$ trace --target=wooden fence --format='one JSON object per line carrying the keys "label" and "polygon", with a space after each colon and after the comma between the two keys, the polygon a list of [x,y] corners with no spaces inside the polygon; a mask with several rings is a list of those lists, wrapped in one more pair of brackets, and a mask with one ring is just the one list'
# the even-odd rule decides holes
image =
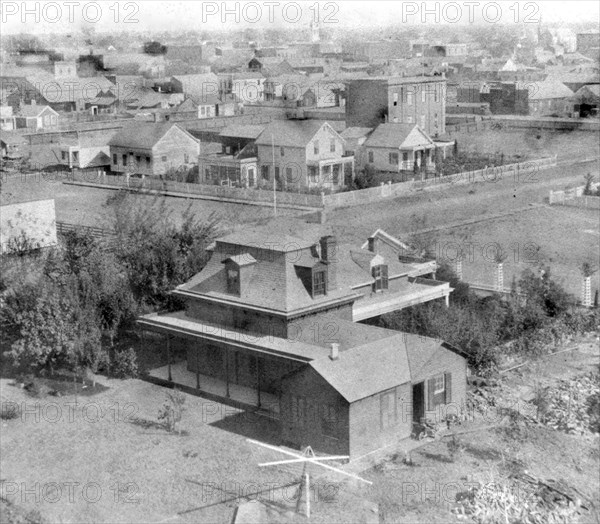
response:
{"label": "wooden fence", "polygon": [[[551,190],[549,194],[549,204],[558,204],[568,206],[589,208],[596,209],[600,209],[600,196],[584,195],[584,186],[581,186],[567,190],[555,191]],[[600,183],[595,183],[591,185],[591,191],[596,192],[600,184]]]}

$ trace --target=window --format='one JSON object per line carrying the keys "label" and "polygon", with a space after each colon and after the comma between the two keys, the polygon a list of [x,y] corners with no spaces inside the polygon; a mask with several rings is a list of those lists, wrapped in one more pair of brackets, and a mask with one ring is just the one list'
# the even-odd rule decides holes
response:
{"label": "window", "polygon": [[127,166],[127,155],[125,154],[122,155],[122,160],[123,166]]}
{"label": "window", "polygon": [[398,163],[398,153],[396,152],[390,152],[389,155],[389,164],[393,165],[397,165]]}
{"label": "window", "polygon": [[407,162],[408,160],[408,152],[403,152],[403,162]]}
{"label": "window", "polygon": [[141,161],[141,156],[137,155],[136,157],[136,161],[137,165],[139,165]]}
{"label": "window", "polygon": [[262,166],[261,167],[261,176],[263,180],[269,180],[270,177],[269,172],[269,167],[268,165],[264,165]]}
{"label": "window", "polygon": [[316,166],[309,166],[308,171],[309,182],[314,184],[318,183],[318,171]]}
{"label": "window", "polygon": [[445,391],[445,378],[443,374],[441,374],[434,377],[434,394],[436,394],[441,393]]}
{"label": "window", "polygon": [[393,106],[397,106],[398,100],[398,93],[394,93],[393,96]]}
{"label": "window", "polygon": [[280,147],[280,156],[285,156],[285,152],[284,147]]}
{"label": "window", "polygon": [[314,150],[314,154],[317,155],[319,154],[319,142],[317,141],[316,140],[313,144]]}
{"label": "window", "polygon": [[206,108],[205,106],[201,106],[200,109],[200,115],[202,116],[206,116]]}
{"label": "window", "polygon": [[279,180],[280,176],[280,168],[281,167],[277,166],[275,168],[275,179],[278,180]]}
{"label": "window", "polygon": [[323,435],[336,438],[337,437],[338,415],[336,407],[334,405],[326,404],[321,406],[321,430]]}
{"label": "window", "polygon": [[226,268],[227,278],[227,292],[233,294],[240,295],[239,276],[239,269],[230,266]]}
{"label": "window", "polygon": [[326,295],[326,276],[325,271],[315,271],[313,274],[313,298],[320,295]]}
{"label": "window", "polygon": [[287,167],[286,170],[286,175],[287,183],[292,184],[290,183],[294,183],[294,179],[293,170],[291,167]]}
{"label": "window", "polygon": [[149,167],[151,166],[151,159],[148,155],[146,158],[146,166]]}
{"label": "window", "polygon": [[336,150],[336,143],[335,139],[331,139],[330,142],[330,152],[335,152]]}
{"label": "window", "polygon": [[421,101],[423,104],[426,100],[426,93],[424,88],[421,92]]}
{"label": "window", "polygon": [[379,265],[372,268],[372,275],[374,279],[373,286],[373,291],[378,292],[388,289],[388,265]]}
{"label": "window", "polygon": [[292,395],[291,398],[291,413],[292,423],[297,426],[305,426],[307,421],[307,403],[305,397]]}
{"label": "window", "polygon": [[62,151],[61,154],[61,158],[63,161],[67,160],[67,153],[66,151]]}
{"label": "window", "polygon": [[411,90],[409,89],[407,92],[407,105],[409,105],[409,106],[413,104],[413,94]]}
{"label": "window", "polygon": [[118,162],[117,157],[118,159],[117,154],[113,154],[112,156],[113,164],[116,165],[117,165]]}
{"label": "window", "polygon": [[165,155],[163,155],[161,159],[162,159],[162,162],[167,162],[167,156]]}
{"label": "window", "polygon": [[368,154],[368,161],[369,163],[373,163],[374,161],[374,155],[372,151],[369,151]]}
{"label": "window", "polygon": [[74,162],[78,162],[79,158],[79,153],[78,151],[74,151],[72,154],[72,158]]}
{"label": "window", "polygon": [[443,373],[436,375],[427,381],[427,409],[431,411],[435,410],[437,406],[450,403],[451,401],[451,373]]}

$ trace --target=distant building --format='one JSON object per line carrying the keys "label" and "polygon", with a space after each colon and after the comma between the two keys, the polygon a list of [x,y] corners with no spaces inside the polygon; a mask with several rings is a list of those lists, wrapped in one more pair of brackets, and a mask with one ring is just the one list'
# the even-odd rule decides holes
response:
{"label": "distant building", "polygon": [[600,100],[600,84],[593,84],[581,87],[574,95],[574,102],[575,100],[574,110],[583,118],[591,116],[599,116]]}
{"label": "distant building", "polygon": [[13,115],[13,108],[10,106],[1,105],[0,108],[0,130],[6,131],[10,131],[16,128],[14,113]]}
{"label": "distant building", "polygon": [[578,33],[576,37],[576,51],[583,55],[596,60],[600,60],[600,32],[596,31],[587,31],[589,32]]}
{"label": "distant building", "polygon": [[575,111],[574,93],[561,82],[551,81],[540,82],[533,85],[525,85],[524,88],[528,90],[529,106],[529,115],[544,116],[572,117]]}
{"label": "distant building", "polygon": [[35,104],[31,105],[23,105],[15,116],[16,129],[26,129],[34,131],[45,129],[57,128],[59,121],[59,114],[50,107]]}
{"label": "distant building", "polygon": [[22,159],[25,155],[24,150],[28,143],[28,141],[20,134],[14,131],[2,130],[0,137],[1,155],[3,159],[16,160]]}
{"label": "distant building", "polygon": [[435,137],[445,133],[445,116],[446,80],[442,77],[367,77],[346,82],[346,122],[348,127],[373,127],[386,122],[393,123],[416,124],[429,135]]}
{"label": "distant building", "polygon": [[117,132],[109,141],[111,162],[111,170],[118,173],[140,174],[157,176],[166,174],[170,170],[197,165],[200,148],[199,141],[178,125],[170,123],[162,123],[160,124],[144,124],[136,125],[135,128],[128,126]]}

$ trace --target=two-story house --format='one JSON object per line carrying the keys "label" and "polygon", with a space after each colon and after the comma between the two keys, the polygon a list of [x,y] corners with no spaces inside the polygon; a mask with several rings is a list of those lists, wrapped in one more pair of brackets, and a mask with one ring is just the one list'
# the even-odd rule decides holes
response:
{"label": "two-story house", "polygon": [[[425,417],[459,414],[466,396],[466,362],[460,352],[441,341],[369,326],[356,321],[449,295],[449,284],[422,277],[435,271],[435,261],[401,262],[404,243],[379,230],[362,246],[340,246],[329,228],[293,220],[278,220],[265,227],[241,230],[218,239],[211,248],[211,258],[203,270],[172,292],[186,303],[185,310],[173,313],[146,315],[137,320],[143,331],[163,334],[168,365],[150,372],[151,379],[202,395],[207,394],[244,408],[257,408],[279,423],[281,442],[327,452],[349,454],[352,460],[407,438]],[[173,346],[185,348],[187,360],[173,363]]]}
{"label": "two-story house", "polygon": [[110,148],[111,168],[112,172],[157,176],[166,174],[170,170],[197,165],[200,148],[200,144],[197,139],[177,124],[169,123],[141,123],[135,125],[135,128],[128,126],[117,132],[111,139],[108,144]]}
{"label": "two-story house", "polygon": [[274,176],[278,186],[292,190],[316,188],[339,189],[352,182],[354,174],[354,156],[346,156],[344,149],[344,139],[334,129],[330,123],[316,120],[276,120],[267,125],[256,141],[260,181],[262,185],[272,185]]}
{"label": "two-story house", "polygon": [[434,138],[445,133],[446,93],[446,78],[438,76],[430,77],[371,77],[352,80],[346,82],[346,122],[348,127],[375,127],[381,123],[395,123],[416,124],[429,135]]}

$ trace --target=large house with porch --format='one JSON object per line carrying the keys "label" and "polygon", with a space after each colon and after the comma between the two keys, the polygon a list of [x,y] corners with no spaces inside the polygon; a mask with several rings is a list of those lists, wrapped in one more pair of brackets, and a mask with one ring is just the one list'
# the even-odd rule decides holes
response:
{"label": "large house with porch", "polygon": [[[309,445],[320,451],[348,454],[353,460],[406,438],[428,417],[459,414],[466,395],[466,361],[458,350],[441,341],[362,324],[358,321],[433,300],[447,300],[452,288],[435,279],[436,261],[410,258],[405,243],[378,229],[363,245],[340,245],[330,229],[321,224],[310,224],[291,219],[280,219],[264,227],[241,230],[216,240],[210,248],[211,258],[204,269],[172,292],[185,303],[184,311],[145,315],[137,320],[143,331],[162,335],[168,364],[149,373],[151,379],[249,409],[257,409],[277,422],[281,442],[300,447]],[[173,362],[175,345],[184,350],[185,360]]]}
{"label": "large house with porch", "polygon": [[345,153],[345,140],[327,121],[308,120],[276,120],[267,125],[255,142],[258,160],[260,184],[272,186],[274,176],[278,187],[290,190],[324,188],[338,190],[351,183],[354,176],[354,157]]}

